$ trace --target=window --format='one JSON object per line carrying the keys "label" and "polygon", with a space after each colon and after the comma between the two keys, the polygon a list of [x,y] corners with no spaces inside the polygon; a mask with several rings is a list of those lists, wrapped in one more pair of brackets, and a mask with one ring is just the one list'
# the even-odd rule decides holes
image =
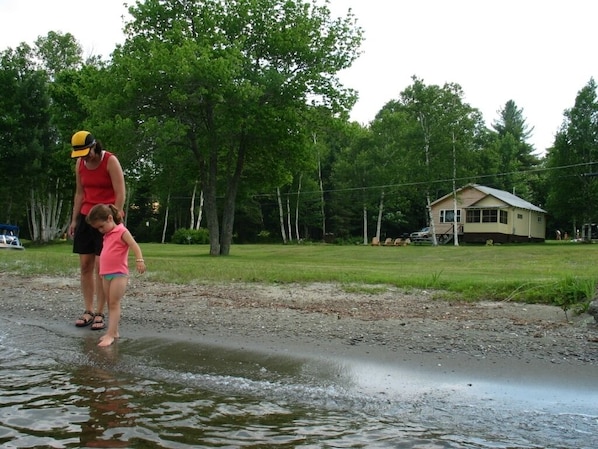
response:
{"label": "window", "polygon": [[523,218],[523,214],[518,213],[517,215],[517,219],[518,219],[522,220]]}
{"label": "window", "polygon": [[[453,209],[447,210],[440,210],[440,223],[453,223],[454,221],[454,211]],[[456,220],[459,224],[461,221],[461,210],[457,208],[457,220]]]}
{"label": "window", "polygon": [[509,223],[508,222],[508,212],[503,210],[501,210],[500,213],[500,223],[505,224]]}
{"label": "window", "polygon": [[482,222],[485,223],[494,223],[498,222],[498,210],[494,209],[485,209],[487,210],[482,210]]}
{"label": "window", "polygon": [[466,213],[466,222],[469,223],[478,223],[480,222],[481,212],[479,209],[474,209],[472,210],[467,210]]}

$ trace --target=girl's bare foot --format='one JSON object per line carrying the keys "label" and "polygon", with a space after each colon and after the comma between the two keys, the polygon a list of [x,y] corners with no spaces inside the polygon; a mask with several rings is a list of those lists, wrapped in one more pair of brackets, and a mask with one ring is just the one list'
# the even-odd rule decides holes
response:
{"label": "girl's bare foot", "polygon": [[107,335],[102,336],[99,341],[98,346],[103,347],[109,346],[115,341],[118,336],[114,336],[106,334]]}

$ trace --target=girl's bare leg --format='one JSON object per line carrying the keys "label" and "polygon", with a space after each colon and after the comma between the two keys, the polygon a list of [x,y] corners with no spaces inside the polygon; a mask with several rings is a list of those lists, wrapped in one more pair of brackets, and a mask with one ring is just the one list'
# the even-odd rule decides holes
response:
{"label": "girl's bare leg", "polygon": [[94,311],[98,313],[103,313],[106,301],[106,296],[103,283],[103,279],[99,274],[99,256],[95,256],[95,280],[94,278],[95,284],[95,291],[97,302],[97,306]]}
{"label": "girl's bare leg", "polygon": [[103,280],[104,291],[108,305],[109,316],[108,317],[108,326],[106,334],[101,337],[98,346],[110,346],[119,336],[119,325],[121,313],[121,300],[124,295],[128,281],[128,277],[122,276],[124,277],[118,277],[111,280]]}

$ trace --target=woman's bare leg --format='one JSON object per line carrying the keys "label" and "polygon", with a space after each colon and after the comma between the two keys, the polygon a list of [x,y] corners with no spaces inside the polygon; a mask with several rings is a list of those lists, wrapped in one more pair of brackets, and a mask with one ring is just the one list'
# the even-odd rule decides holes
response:
{"label": "woman's bare leg", "polygon": [[[84,301],[84,310],[94,312],[94,293],[96,289],[95,278],[95,262],[96,256],[93,254],[79,254],[80,270],[80,286]],[[79,327],[84,323],[79,319],[75,322]]]}

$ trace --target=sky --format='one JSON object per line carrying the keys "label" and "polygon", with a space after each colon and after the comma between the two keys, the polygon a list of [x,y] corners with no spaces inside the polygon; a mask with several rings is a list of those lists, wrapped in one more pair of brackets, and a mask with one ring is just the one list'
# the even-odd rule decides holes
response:
{"label": "sky", "polygon": [[[554,141],[554,136],[563,121],[565,110],[573,107],[577,93],[593,78],[598,78],[598,58],[596,54],[596,18],[598,14],[598,0],[329,0],[332,16],[344,16],[351,9],[364,33],[361,55],[350,68],[339,74],[344,85],[358,91],[359,99],[351,114],[352,119],[366,126],[387,102],[399,98],[401,92],[412,83],[412,76],[418,76],[426,85],[456,83],[463,88],[465,102],[481,111],[488,127],[499,118],[499,112],[510,99],[520,108],[532,135],[528,141],[540,156]],[[122,28],[126,14],[123,0],[0,0],[0,50],[16,47],[21,42],[32,44],[38,36],[45,36],[50,31],[71,32],[83,47],[85,56],[101,55],[107,58],[117,43],[123,42]]]}

